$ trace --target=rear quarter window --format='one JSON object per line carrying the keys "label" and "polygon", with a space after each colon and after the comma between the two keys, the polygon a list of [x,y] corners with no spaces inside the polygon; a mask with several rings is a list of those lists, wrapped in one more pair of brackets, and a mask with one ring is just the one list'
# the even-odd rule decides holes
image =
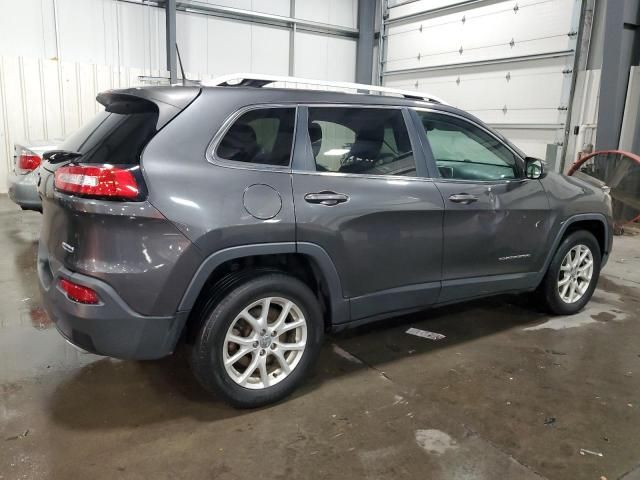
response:
{"label": "rear quarter window", "polygon": [[260,108],[248,111],[239,117],[224,134],[215,151],[217,157],[224,160],[243,163],[279,166],[288,166],[290,162],[294,131],[295,117],[295,107],[275,108]]}

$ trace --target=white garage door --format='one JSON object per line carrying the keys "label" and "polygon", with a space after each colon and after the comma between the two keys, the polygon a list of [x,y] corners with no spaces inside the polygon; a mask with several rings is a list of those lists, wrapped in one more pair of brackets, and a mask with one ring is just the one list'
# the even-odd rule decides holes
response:
{"label": "white garage door", "polygon": [[582,0],[513,0],[509,1],[483,0],[387,0],[382,53],[382,81],[384,85],[427,92],[440,97],[449,103],[470,112],[500,131],[530,155],[546,159],[559,170],[573,74],[574,55]]}

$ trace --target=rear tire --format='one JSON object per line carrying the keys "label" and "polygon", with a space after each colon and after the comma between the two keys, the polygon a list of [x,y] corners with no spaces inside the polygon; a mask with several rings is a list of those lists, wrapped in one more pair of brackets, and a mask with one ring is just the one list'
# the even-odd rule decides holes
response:
{"label": "rear tire", "polygon": [[323,337],[323,320],[319,303],[312,291],[300,280],[282,273],[268,273],[244,282],[229,290],[223,299],[202,313],[201,326],[190,352],[190,363],[195,376],[205,389],[219,396],[234,407],[243,408],[253,408],[276,402],[289,395],[307,376],[319,354]]}
{"label": "rear tire", "polygon": [[539,299],[546,310],[557,315],[573,315],[582,309],[590,299],[596,287],[600,272],[601,262],[601,254],[598,242],[592,234],[585,230],[579,230],[568,235],[561,243],[553,257],[546,274],[537,291]]}

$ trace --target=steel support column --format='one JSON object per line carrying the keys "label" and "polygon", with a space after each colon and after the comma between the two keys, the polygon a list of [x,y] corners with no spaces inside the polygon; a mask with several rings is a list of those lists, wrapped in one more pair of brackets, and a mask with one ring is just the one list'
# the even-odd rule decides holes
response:
{"label": "steel support column", "polygon": [[176,0],[166,0],[165,5],[166,35],[167,70],[169,71],[170,80],[170,84],[174,84],[177,83],[177,60],[176,37]]}
{"label": "steel support column", "polygon": [[375,36],[375,22],[376,0],[359,0],[358,5],[358,35],[356,59],[356,83],[371,84],[373,73],[373,56]]}
{"label": "steel support column", "polygon": [[[291,29],[289,33],[289,64],[288,66],[289,76],[295,76],[295,43],[297,31],[297,26],[295,22],[291,25]],[[295,8],[296,0],[290,0],[290,17],[295,19]]]}
{"label": "steel support column", "polygon": [[630,70],[631,65],[638,62],[638,11],[640,4],[638,0],[621,1],[613,0],[607,0],[605,12],[603,58],[601,78],[596,143],[596,150],[617,149],[619,144]]}

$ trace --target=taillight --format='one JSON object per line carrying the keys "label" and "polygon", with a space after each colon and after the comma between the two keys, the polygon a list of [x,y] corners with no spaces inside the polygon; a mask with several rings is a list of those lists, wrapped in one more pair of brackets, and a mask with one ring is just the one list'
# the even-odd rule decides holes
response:
{"label": "taillight", "polygon": [[27,173],[36,169],[40,165],[41,161],[41,157],[32,153],[24,152],[19,155],[18,160],[16,166],[20,173]]}
{"label": "taillight", "polygon": [[60,287],[66,294],[69,299],[76,302],[86,304],[99,304],[99,299],[98,294],[93,289],[78,284],[62,278],[59,281]]}
{"label": "taillight", "polygon": [[57,190],[66,193],[91,197],[103,197],[117,199],[137,199],[140,193],[140,189],[137,181],[131,170],[119,168],[111,165],[90,166],[86,165],[73,165],[58,168],[55,172],[55,186]]}

